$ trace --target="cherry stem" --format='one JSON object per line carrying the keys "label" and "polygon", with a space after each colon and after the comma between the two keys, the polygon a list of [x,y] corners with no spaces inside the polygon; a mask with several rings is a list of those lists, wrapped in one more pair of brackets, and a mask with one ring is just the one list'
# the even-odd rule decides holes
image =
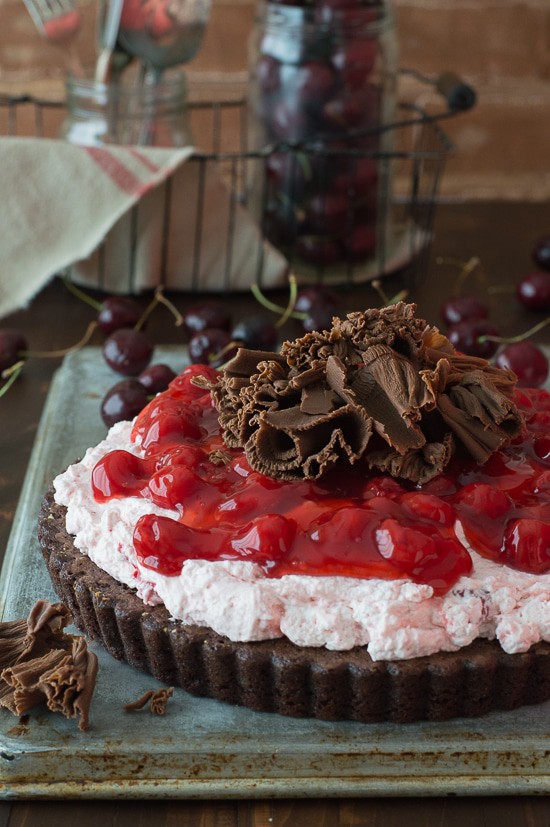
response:
{"label": "cherry stem", "polygon": [[[269,310],[280,315],[286,314],[288,310],[288,306],[284,308],[270,301],[263,293],[257,283],[253,283],[250,288],[254,297],[258,302],[260,304]],[[307,314],[304,312],[294,311],[293,309],[288,314],[286,318],[292,317],[303,321],[307,318]],[[291,280],[292,276],[290,276],[289,281]]]}
{"label": "cherry stem", "polygon": [[490,335],[483,335],[478,338],[478,342],[481,344],[487,341],[504,344],[511,344],[520,342],[525,340],[537,333],[549,324],[550,324],[550,316],[525,332],[512,337],[502,337]]}
{"label": "cherry stem", "polygon": [[282,327],[291,316],[292,316],[296,302],[297,296],[297,282],[296,277],[293,273],[289,273],[289,298],[287,306],[275,325],[276,328]]}
{"label": "cherry stem", "polygon": [[25,363],[23,359],[1,373],[1,377],[8,379],[0,389],[0,398],[5,395],[11,386],[16,380],[21,372]]}
{"label": "cherry stem", "polygon": [[171,301],[164,296],[162,286],[158,286],[155,291],[154,297],[144,311],[134,328],[137,331],[141,330],[143,326],[157,305],[160,303],[164,304],[171,312],[175,319],[176,326],[181,326],[184,321],[183,317]]}
{"label": "cherry stem", "polygon": [[371,282],[372,286],[378,294],[384,306],[389,306],[405,299],[408,294],[408,290],[403,289],[390,298],[385,292],[379,279],[376,279]]}
{"label": "cherry stem", "polygon": [[89,324],[85,333],[81,340],[75,344],[67,348],[47,352],[45,351],[23,351],[19,354],[27,358],[31,357],[44,358],[59,358],[81,349],[83,347],[88,343],[98,325],[97,321],[94,320]]}
{"label": "cherry stem", "polygon": [[74,295],[82,301],[87,304],[93,308],[98,312],[102,309],[102,304],[95,300],[73,284],[65,277],[62,280],[66,288]]}
{"label": "cherry stem", "polygon": [[449,264],[460,268],[460,272],[454,286],[454,295],[460,295],[464,283],[469,276],[477,269],[481,267],[481,260],[476,256],[472,256],[467,262],[451,257],[437,257],[435,262],[439,265],[444,264]]}

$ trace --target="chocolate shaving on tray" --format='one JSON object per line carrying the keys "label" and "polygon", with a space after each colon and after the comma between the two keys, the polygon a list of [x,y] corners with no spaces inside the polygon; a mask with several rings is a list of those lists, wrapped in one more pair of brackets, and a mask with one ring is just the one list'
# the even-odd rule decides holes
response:
{"label": "chocolate shaving on tray", "polygon": [[17,715],[22,715],[33,706],[44,703],[51,711],[60,712],[68,718],[80,715],[79,727],[82,731],[88,728],[90,703],[95,686],[98,664],[96,655],[88,650],[84,637],[67,634],[64,629],[72,620],[69,610],[63,603],[51,604],[47,601],[39,600],[32,609],[26,621],[22,620],[0,623],[0,705]]}
{"label": "chocolate shaving on tray", "polygon": [[142,710],[148,702],[151,714],[161,715],[165,714],[168,701],[172,697],[174,689],[172,686],[168,688],[155,690],[148,690],[138,699],[128,704],[124,705],[123,709],[128,712]]}
{"label": "chocolate shaving on tray", "polygon": [[466,450],[480,464],[521,432],[523,422],[511,396],[516,379],[513,372],[492,367],[486,360],[457,353],[447,338],[436,328],[415,317],[416,306],[402,302],[388,307],[352,313],[345,319],[334,318],[330,331],[315,331],[295,341],[284,343],[279,354],[241,349],[226,366],[219,382],[211,388],[227,446],[243,448],[251,466],[261,473],[282,479],[318,478],[339,462],[354,464],[363,459],[369,467],[418,483],[425,483],[442,472],[456,449]]}

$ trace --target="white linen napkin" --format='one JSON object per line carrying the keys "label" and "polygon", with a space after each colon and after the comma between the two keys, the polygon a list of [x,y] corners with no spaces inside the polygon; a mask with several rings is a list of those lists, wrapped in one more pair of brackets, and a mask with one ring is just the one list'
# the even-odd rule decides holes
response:
{"label": "white linen napkin", "polygon": [[81,147],[59,140],[0,137],[0,191],[3,197],[0,215],[0,317],[24,306],[55,274],[71,266],[71,277],[78,283],[116,293],[137,293],[163,283],[168,289],[207,291],[248,289],[258,275],[258,262],[262,262],[261,283],[266,288],[285,284],[289,265],[282,255],[263,239],[252,216],[234,198],[213,161],[199,162],[193,155],[193,148]]}

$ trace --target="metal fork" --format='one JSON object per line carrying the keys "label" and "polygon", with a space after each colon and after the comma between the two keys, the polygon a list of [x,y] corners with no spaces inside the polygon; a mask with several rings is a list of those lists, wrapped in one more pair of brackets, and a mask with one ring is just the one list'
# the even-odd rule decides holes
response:
{"label": "metal fork", "polygon": [[74,0],[23,0],[26,7],[38,31],[44,39],[53,44],[63,46],[69,46],[67,53],[67,65],[74,74],[79,76],[83,75],[82,65],[74,49],[73,41],[82,24],[82,15],[75,5]]}

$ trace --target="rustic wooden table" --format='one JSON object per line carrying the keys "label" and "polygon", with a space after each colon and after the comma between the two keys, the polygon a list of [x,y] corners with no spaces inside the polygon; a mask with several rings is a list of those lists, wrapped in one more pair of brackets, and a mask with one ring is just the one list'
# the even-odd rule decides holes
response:
{"label": "rustic wooden table", "polygon": [[[545,827],[550,823],[550,799],[542,797],[493,797],[451,798],[399,798],[208,801],[21,801],[0,803],[0,827],[75,827],[93,827],[97,824],[138,827],[195,825],[202,827],[293,825],[400,825],[406,822],[411,827],[435,824],[446,827],[462,824],[475,827]],[[441,300],[450,293],[457,270],[437,263],[437,257],[464,259],[479,256],[487,279],[472,282],[472,289],[482,296],[489,285],[510,286],[533,267],[529,256],[535,239],[550,232],[550,205],[517,203],[447,204],[438,208],[435,237],[429,266],[409,295],[418,304],[419,314],[437,324]],[[40,415],[53,373],[60,359],[30,359],[22,375],[0,402],[0,558],[5,549]],[[0,327],[16,327],[26,335],[32,350],[51,350],[68,346],[81,336],[93,313],[56,280],[37,296],[27,309],[0,321]],[[515,334],[526,329],[543,317],[524,310],[508,292],[490,294],[491,315],[504,334]],[[164,313],[153,314],[148,330],[158,344],[170,344],[182,340],[179,329],[167,323]],[[360,287],[343,294],[348,309],[358,309],[379,302],[372,288]],[[253,310],[255,303],[253,297],[239,295],[226,298],[237,317]],[[196,296],[173,295],[179,309],[197,301]],[[536,336],[539,342],[550,342],[550,326]],[[14,280],[25,276],[14,271]],[[145,307],[148,297],[139,298]]]}

